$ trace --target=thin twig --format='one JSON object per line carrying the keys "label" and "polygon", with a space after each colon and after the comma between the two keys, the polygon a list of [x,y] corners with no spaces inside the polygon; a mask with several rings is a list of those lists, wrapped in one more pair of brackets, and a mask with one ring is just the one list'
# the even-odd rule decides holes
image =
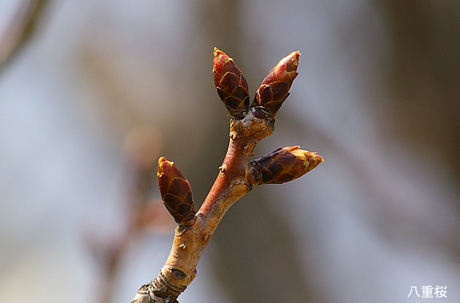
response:
{"label": "thin twig", "polygon": [[280,148],[256,160],[251,160],[254,149],[260,140],[270,135],[274,131],[275,115],[289,94],[290,87],[295,78],[300,52],[294,52],[281,60],[270,72],[261,85],[252,104],[249,103],[248,86],[242,73],[230,57],[220,50],[214,49],[214,82],[219,96],[233,117],[230,124],[230,143],[225,157],[215,182],[198,212],[195,211],[190,184],[174,164],[163,157],[159,160],[158,175],[160,190],[164,204],[178,224],[170,254],[165,264],[155,279],[140,288],[132,302],[137,303],[176,303],[178,297],[195,278],[197,265],[206,246],[223,217],[230,207],[256,185],[284,183],[298,178],[314,168],[323,161],[322,157],[314,153],[302,150],[297,146]]}

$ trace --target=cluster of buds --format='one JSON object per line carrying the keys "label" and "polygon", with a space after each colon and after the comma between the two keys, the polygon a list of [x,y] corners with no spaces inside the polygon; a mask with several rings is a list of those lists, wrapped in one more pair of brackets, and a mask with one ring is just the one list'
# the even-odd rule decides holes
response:
{"label": "cluster of buds", "polygon": [[[246,121],[252,119],[260,121],[266,119],[274,124],[274,117],[289,94],[289,90],[296,76],[300,53],[296,51],[283,58],[267,75],[258,89],[251,105],[249,101],[248,85],[241,71],[230,57],[221,50],[214,48],[213,72],[214,76],[214,83],[218,94],[235,122],[240,122],[245,125],[241,127],[243,136],[258,136],[247,130],[256,128],[247,127],[251,122]],[[245,170],[246,182],[249,186],[265,184],[280,184],[297,179],[313,169],[323,161],[322,157],[314,152],[303,150],[296,146],[291,146],[278,149],[256,160],[249,161]],[[161,195],[164,204],[179,225],[193,225],[196,219],[191,187],[187,180],[173,163],[161,157],[159,161],[157,173]],[[243,140],[242,148],[247,145],[247,141]],[[260,138],[256,138],[254,146]],[[273,130],[271,125],[269,133]],[[234,134],[233,138],[239,136]],[[253,115],[248,115],[249,111]]]}
{"label": "cluster of buds", "polygon": [[[248,104],[248,86],[241,71],[229,56],[215,47],[213,64],[214,81],[218,94],[235,121],[243,119],[250,109],[256,119],[267,119],[274,123],[274,118],[283,103],[289,95],[289,90],[294,80],[298,75],[297,71],[300,55],[298,51],[293,52],[281,60],[267,75],[258,89],[252,104]],[[291,146],[277,149],[257,160],[251,161],[247,169],[247,180],[250,185],[271,184],[281,184],[299,178],[314,168],[323,161],[322,157],[313,152],[302,150],[297,146]]]}
{"label": "cluster of buds", "polygon": [[214,83],[219,96],[232,116],[237,119],[243,119],[251,107],[254,108],[260,107],[257,111],[266,113],[273,118],[274,117],[289,94],[289,90],[298,73],[296,72],[300,55],[299,51],[293,52],[281,60],[269,73],[263,81],[256,93],[254,101],[250,105],[249,100],[248,85],[241,71],[229,56],[215,47],[214,52],[213,70],[214,74]]}
{"label": "cluster of buds", "polygon": [[196,274],[196,267],[203,250],[220,221],[231,205],[248,192],[254,185],[271,184],[280,184],[297,179],[313,169],[323,161],[322,157],[313,152],[302,150],[297,146],[280,148],[256,160],[251,160],[252,153],[258,142],[274,131],[274,117],[289,94],[289,90],[296,76],[300,52],[294,52],[282,59],[268,74],[257,91],[253,103],[249,101],[248,85],[241,71],[230,57],[215,47],[213,64],[214,82],[218,94],[232,117],[230,125],[230,144],[218,177],[197,213],[195,209],[190,184],[173,162],[168,161],[163,157],[159,158],[157,174],[162,201],[178,225],[170,254],[164,266],[155,280],[141,287],[133,301],[137,303],[150,302],[177,302],[176,298],[191,282]]}

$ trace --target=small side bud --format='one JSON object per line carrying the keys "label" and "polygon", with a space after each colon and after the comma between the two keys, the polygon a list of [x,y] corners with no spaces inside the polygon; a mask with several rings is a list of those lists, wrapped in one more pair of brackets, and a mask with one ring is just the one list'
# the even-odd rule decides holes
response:
{"label": "small side bud", "polygon": [[190,184],[175,165],[174,163],[167,160],[163,157],[160,157],[158,164],[158,170],[157,174],[161,196],[164,204],[175,220],[178,224],[189,225],[193,225],[196,219],[195,216],[196,211],[195,211],[191,188]]}
{"label": "small side bud", "polygon": [[314,152],[299,149],[299,146],[291,146],[280,148],[256,160],[251,161],[248,167],[247,174],[248,182],[253,185],[270,184],[280,184],[294,180],[302,176],[316,167],[323,161],[322,157]]}
{"label": "small side bud", "polygon": [[236,65],[231,58],[222,51],[214,47],[214,58],[213,63],[214,83],[220,98],[224,103],[227,109],[232,116],[238,119],[242,119],[247,114],[249,107],[249,100],[248,85],[241,70]]}
{"label": "small side bud", "polygon": [[260,106],[268,108],[270,111],[272,116],[274,117],[289,94],[289,90],[298,73],[296,72],[300,56],[300,52],[296,51],[283,58],[279,62],[269,73],[263,81],[256,93],[255,99],[251,106]]}

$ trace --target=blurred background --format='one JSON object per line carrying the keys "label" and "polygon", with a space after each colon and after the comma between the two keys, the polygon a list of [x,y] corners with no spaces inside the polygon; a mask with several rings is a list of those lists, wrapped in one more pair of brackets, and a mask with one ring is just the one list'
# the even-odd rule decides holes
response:
{"label": "blurred background", "polygon": [[[296,145],[324,156],[325,162],[307,175],[288,184],[257,187],[232,207],[224,218],[200,261],[197,278],[179,298],[179,302],[417,302],[431,286],[433,299],[460,303],[460,157],[460,1],[341,0],[280,1],[242,0],[26,1],[0,0],[0,302],[7,302],[27,297],[35,302],[130,302],[139,287],[155,277],[169,255],[175,224],[158,199],[156,164],[159,155],[175,162],[193,186],[195,202],[199,207],[215,179],[227,148],[229,117],[214,88],[212,70],[213,46],[223,49],[243,71],[253,95],[268,71],[283,57],[298,49],[302,54],[297,76],[289,97],[277,115],[276,131],[257,146],[255,158],[282,146]],[[435,287],[445,287],[447,298],[436,298]],[[414,286],[419,292],[409,295]]]}

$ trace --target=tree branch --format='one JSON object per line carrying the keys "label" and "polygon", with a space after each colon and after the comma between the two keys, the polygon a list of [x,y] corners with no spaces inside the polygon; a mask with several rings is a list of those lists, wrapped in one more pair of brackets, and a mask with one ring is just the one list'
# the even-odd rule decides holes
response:
{"label": "tree branch", "polygon": [[242,73],[232,60],[222,51],[214,49],[214,81],[218,94],[233,117],[230,123],[230,143],[224,160],[214,184],[198,212],[195,212],[190,185],[174,164],[162,157],[159,161],[158,178],[163,202],[178,224],[170,254],[165,264],[156,278],[151,282],[140,287],[132,303],[177,302],[177,298],[195,278],[197,265],[206,246],[223,217],[230,207],[256,185],[287,182],[298,178],[314,168],[324,160],[317,154],[292,147],[280,148],[257,160],[251,160],[254,149],[260,140],[270,135],[274,131],[275,115],[289,94],[289,89],[297,74],[296,70],[300,53],[295,51],[280,61],[270,72],[261,85],[252,104],[249,103],[248,88]]}
{"label": "tree branch", "polygon": [[37,22],[41,13],[44,9],[49,1],[47,0],[24,0],[18,5],[14,16],[10,18],[11,22],[7,25],[6,29],[0,35],[0,69],[7,65],[32,36],[35,32]]}

